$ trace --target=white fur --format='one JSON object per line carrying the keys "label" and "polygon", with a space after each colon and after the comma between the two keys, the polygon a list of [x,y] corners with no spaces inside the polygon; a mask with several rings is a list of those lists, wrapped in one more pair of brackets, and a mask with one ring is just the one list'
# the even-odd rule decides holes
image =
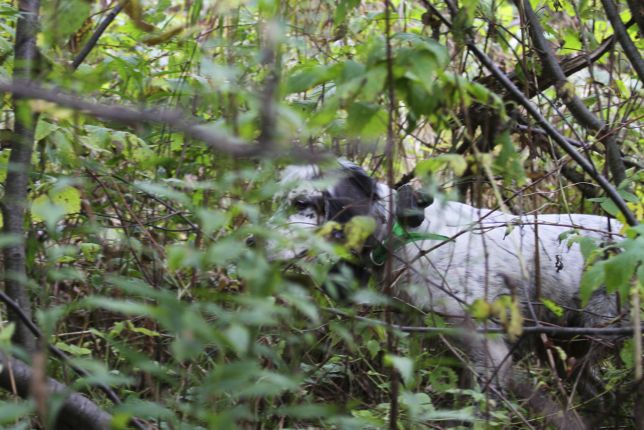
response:
{"label": "white fur", "polygon": [[[417,308],[437,313],[455,324],[469,324],[468,308],[477,298],[491,302],[503,295],[513,295],[522,303],[524,316],[529,319],[534,315],[534,308],[539,306],[539,297],[551,300],[568,311],[580,310],[579,286],[585,263],[579,245],[562,239],[563,234],[574,229],[584,236],[593,237],[605,242],[619,240],[622,224],[602,216],[577,214],[535,215],[516,216],[488,209],[479,209],[465,204],[437,200],[424,210],[425,219],[420,226],[412,231],[432,233],[448,237],[450,241],[434,240],[419,240],[396,249],[392,255],[394,280],[393,290],[398,298]],[[488,338],[472,330],[459,338],[461,345],[467,352],[479,376],[490,375],[492,369],[496,369],[495,387],[505,388],[509,382],[511,361],[508,347],[502,337]],[[583,310],[580,319],[582,325],[600,325],[614,318],[617,312],[613,304],[614,299],[604,294],[588,307],[591,311]],[[321,171],[311,166],[287,168],[283,178],[297,182],[294,193],[323,193],[310,181],[319,177]],[[388,202],[391,190],[382,183],[376,186],[378,198],[372,208],[372,214],[379,224],[375,237],[381,241],[386,240],[386,216],[391,213]],[[287,225],[295,231],[300,227],[316,227],[309,215],[296,212],[289,217]],[[314,222],[323,223],[324,215],[319,213]],[[378,278],[384,279],[381,267],[375,270]]]}

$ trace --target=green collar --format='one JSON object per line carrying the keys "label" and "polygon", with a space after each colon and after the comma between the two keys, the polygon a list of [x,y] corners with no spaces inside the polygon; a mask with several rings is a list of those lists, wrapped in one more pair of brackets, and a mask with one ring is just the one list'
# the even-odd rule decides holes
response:
{"label": "green collar", "polygon": [[383,265],[387,258],[389,252],[394,252],[408,244],[419,241],[430,240],[438,240],[443,241],[450,240],[448,237],[428,232],[408,232],[403,225],[396,221],[392,227],[391,235],[389,239],[384,241],[378,246],[371,251],[370,255],[371,261],[374,265],[379,266]]}

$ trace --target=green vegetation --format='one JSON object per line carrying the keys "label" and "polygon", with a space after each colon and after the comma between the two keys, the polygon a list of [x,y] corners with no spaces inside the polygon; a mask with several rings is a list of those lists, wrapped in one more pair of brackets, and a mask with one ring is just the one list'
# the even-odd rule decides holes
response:
{"label": "green vegetation", "polygon": [[[473,0],[452,1],[260,0],[256,1],[166,0],[57,0],[0,0],[0,152],[5,292],[39,328],[38,337],[9,305],[3,313],[0,335],[2,358],[0,421],[1,428],[104,428],[110,419],[112,428],[205,429],[335,428],[339,429],[510,428],[544,428],[542,417],[511,396],[500,400],[475,383],[463,384],[466,362],[444,334],[412,332],[391,328],[393,300],[373,284],[356,286],[355,303],[332,300],[321,288],[332,262],[348,255],[373,229],[370,219],[355,220],[349,244],[330,244],[323,233],[310,233],[308,255],[287,264],[269,260],[264,246],[247,247],[248,235],[283,247],[289,240],[267,222],[275,213],[279,169],[290,163],[325,162],[340,156],[350,159],[390,186],[412,171],[423,188],[483,207],[503,206],[514,213],[609,213],[626,224],[624,244],[605,246],[570,234],[567,240],[579,242],[589,264],[580,289],[584,304],[599,287],[618,292],[636,330],[644,291],[644,228],[631,221],[644,219],[643,77],[636,58],[626,54],[629,40],[637,55],[644,47],[641,5],[623,0],[616,3],[627,41],[617,40],[603,2]],[[644,422],[642,376],[641,335],[634,335],[608,356],[598,377],[619,399],[609,423],[624,429]],[[572,368],[576,359],[553,345],[549,361],[528,353],[520,363],[533,383],[585,413],[575,394],[575,380],[559,381],[554,367]],[[607,186],[579,166],[481,61],[475,50],[485,53],[599,174]],[[45,375],[88,397],[98,409],[75,424],[64,423],[78,412],[62,408],[62,393],[47,393]],[[521,12],[530,3],[567,84],[547,66]],[[516,303],[476,303],[475,318],[506,317],[512,338],[522,333]],[[17,396],[7,368],[10,355],[33,371],[32,396]],[[439,317],[405,308],[404,325],[444,327]],[[555,302],[547,302],[550,312],[564,312]]]}

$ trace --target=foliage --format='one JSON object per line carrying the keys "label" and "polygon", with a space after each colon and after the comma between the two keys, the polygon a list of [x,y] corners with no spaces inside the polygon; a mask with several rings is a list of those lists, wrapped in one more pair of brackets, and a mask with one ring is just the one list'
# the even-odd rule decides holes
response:
{"label": "foliage", "polygon": [[[60,360],[49,356],[48,375],[88,394],[113,415],[113,428],[126,428],[134,415],[164,429],[311,428],[369,429],[389,426],[392,375],[400,379],[398,428],[425,428],[474,424],[474,428],[502,428],[517,425],[513,413],[519,404],[495,404],[482,387],[460,388],[458,372],[463,366],[436,337],[392,331],[396,352],[388,346],[386,328],[354,315],[377,315],[390,300],[371,285],[355,293],[355,303],[335,314],[345,304],[333,302],[321,288],[331,263],[350,254],[374,228],[367,219],[346,227],[349,245],[329,244],[325,232],[297,238],[309,244],[310,254],[286,267],[270,259],[263,246],[246,247],[249,234],[279,249],[291,243],[277,228],[273,197],[283,191],[276,185],[277,169],[290,162],[293,146],[353,159],[385,181],[386,138],[389,116],[393,115],[395,178],[414,170],[425,187],[491,207],[525,187],[515,211],[618,213],[603,196],[590,200],[557,173],[562,161],[553,159],[550,143],[513,130],[508,110],[514,107],[482,82],[485,72],[463,45],[469,35],[524,86],[540,72],[521,29],[513,1],[462,2],[452,29],[434,22],[420,2],[394,1],[391,13],[393,57],[388,58],[383,2],[346,0],[229,2],[158,0],[129,2],[75,72],[68,66],[108,11],[105,1],[65,0],[42,3],[39,79],[45,86],[75,93],[90,101],[141,108],[179,109],[228,134],[249,141],[259,140],[265,127],[266,93],[276,110],[268,126],[275,133],[266,157],[240,158],[217,152],[173,129],[172,125],[124,124],[87,115],[47,102],[32,100],[31,108],[40,114],[30,177],[27,248],[30,292],[36,301],[37,322],[49,344],[55,345],[92,376],[77,379]],[[629,170],[621,191],[641,220],[644,212],[641,165],[643,152],[640,128],[642,86],[617,49],[571,78],[587,106],[616,127]],[[628,301],[633,288],[644,292],[644,229],[632,227],[619,247],[579,241],[589,264],[581,290],[585,301],[602,284]],[[594,2],[539,1],[541,22],[561,56],[594,50],[613,30]],[[605,170],[605,158],[596,138],[547,101],[557,95],[552,87],[535,99],[546,117],[566,129],[566,136],[589,143],[587,154],[599,172]],[[17,10],[13,1],[0,3],[0,79],[11,78]],[[478,318],[501,317],[514,337],[522,332],[516,301],[478,302]],[[33,401],[0,407],[0,423],[26,429],[41,413]],[[622,352],[625,367],[606,366],[611,386],[627,380],[634,365],[629,342]],[[98,382],[113,387],[124,402],[115,406],[95,388]],[[409,318],[422,325],[442,326],[439,316],[415,314]],[[11,130],[10,96],[4,95],[2,129]],[[9,149],[3,143],[0,155],[0,179],[6,179]],[[388,109],[389,76],[397,109]],[[12,326],[4,326],[0,333],[5,348]],[[432,1],[445,17],[449,15],[444,3]],[[534,378],[549,380],[548,371],[535,371]],[[271,73],[279,76],[271,94]],[[469,148],[461,144],[484,141]],[[628,32],[636,40],[635,25]]]}

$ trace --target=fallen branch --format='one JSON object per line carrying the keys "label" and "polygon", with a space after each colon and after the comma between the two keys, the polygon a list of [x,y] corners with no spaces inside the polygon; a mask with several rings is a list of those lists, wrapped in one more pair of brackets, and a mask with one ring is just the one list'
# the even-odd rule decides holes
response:
{"label": "fallen branch", "polygon": [[[14,301],[6,294],[0,290],[0,300],[6,304],[7,308],[14,312],[19,317],[21,321],[37,339],[42,339],[42,334],[38,328],[19,305],[18,303]],[[64,352],[52,345],[48,344],[48,350],[72,369],[78,376],[85,377],[91,376],[86,370],[77,366],[72,363]],[[120,404],[121,400],[115,392],[108,386],[99,382],[96,386],[115,404]],[[132,424],[139,430],[145,430],[146,427],[138,418],[134,417],[131,420]],[[7,386],[0,384],[6,388]]]}
{"label": "fallen branch", "polygon": [[[65,385],[51,378],[46,378],[47,395],[58,394],[68,395],[58,414],[55,427],[58,430],[75,430],[79,429],[90,430],[106,430],[110,429],[111,416],[98,407],[95,403],[78,393],[72,391]],[[32,368],[23,362],[0,352],[0,362],[2,366],[0,373],[0,386],[24,398],[30,397],[35,373]]]}

